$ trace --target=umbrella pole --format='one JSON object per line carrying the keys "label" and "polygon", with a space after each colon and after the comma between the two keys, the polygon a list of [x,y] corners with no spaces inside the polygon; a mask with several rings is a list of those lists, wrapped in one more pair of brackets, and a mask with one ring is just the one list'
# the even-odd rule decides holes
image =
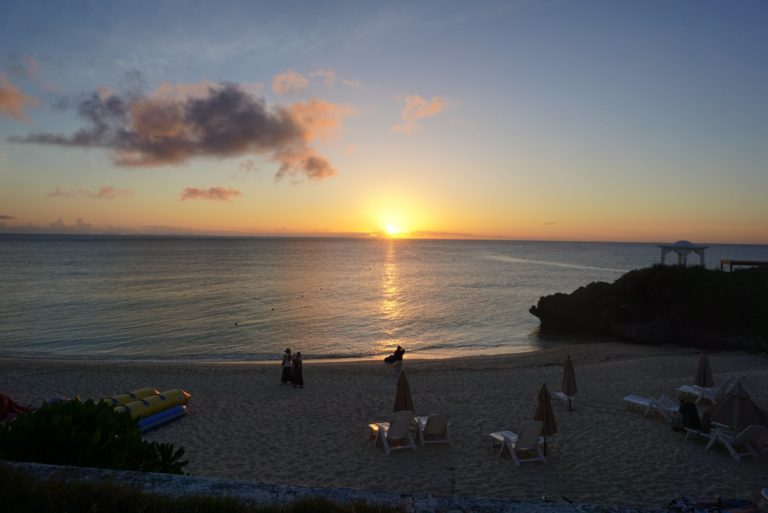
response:
{"label": "umbrella pole", "polygon": [[544,446],[543,451],[545,457],[547,453],[547,437],[545,434],[544,439]]}
{"label": "umbrella pole", "polygon": [[568,410],[571,411],[572,411],[571,398],[569,395],[568,400]]}

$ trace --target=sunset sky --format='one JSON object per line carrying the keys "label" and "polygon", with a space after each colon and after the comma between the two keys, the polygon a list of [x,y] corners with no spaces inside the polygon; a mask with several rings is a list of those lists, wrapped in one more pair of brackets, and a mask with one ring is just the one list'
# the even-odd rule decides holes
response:
{"label": "sunset sky", "polygon": [[670,241],[768,243],[768,2],[641,1],[227,2],[153,2],[5,2],[0,17],[0,232],[151,233],[273,235],[360,235],[391,233],[402,236],[574,240]]}

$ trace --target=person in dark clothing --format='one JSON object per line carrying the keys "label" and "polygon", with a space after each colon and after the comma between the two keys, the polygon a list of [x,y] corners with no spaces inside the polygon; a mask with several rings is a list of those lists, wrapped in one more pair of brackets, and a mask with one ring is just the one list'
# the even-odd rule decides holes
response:
{"label": "person in dark clothing", "polygon": [[282,364],[281,383],[285,384],[292,380],[292,357],[290,348],[286,348],[282,358]]}
{"label": "person in dark clothing", "polygon": [[303,376],[302,361],[301,352],[297,351],[293,357],[292,362],[292,373],[293,387],[296,388],[296,387],[303,388]]}
{"label": "person in dark clothing", "polygon": [[399,344],[393,354],[386,357],[384,361],[389,364],[394,364],[403,360],[403,356],[406,351],[405,351]]}

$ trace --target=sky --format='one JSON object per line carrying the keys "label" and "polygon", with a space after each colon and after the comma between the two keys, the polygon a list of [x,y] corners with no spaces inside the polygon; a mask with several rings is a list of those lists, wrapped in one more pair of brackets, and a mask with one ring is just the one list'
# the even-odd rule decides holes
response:
{"label": "sky", "polygon": [[768,3],[760,1],[489,1],[351,2],[155,1],[6,1],[0,17],[0,232],[205,234],[281,236],[377,236],[543,240],[768,243]]}

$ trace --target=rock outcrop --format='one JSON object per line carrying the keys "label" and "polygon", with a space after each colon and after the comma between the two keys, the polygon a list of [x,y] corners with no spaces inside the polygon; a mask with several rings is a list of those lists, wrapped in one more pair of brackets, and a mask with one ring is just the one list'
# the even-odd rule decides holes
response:
{"label": "rock outcrop", "polygon": [[635,342],[655,344],[668,343],[693,346],[709,349],[744,349],[768,351],[768,268],[753,268],[727,272],[696,267],[658,266],[628,272],[613,283],[594,282],[569,294],[560,293],[540,298],[537,305],[531,307],[530,312],[541,320],[541,331],[615,337]]}

